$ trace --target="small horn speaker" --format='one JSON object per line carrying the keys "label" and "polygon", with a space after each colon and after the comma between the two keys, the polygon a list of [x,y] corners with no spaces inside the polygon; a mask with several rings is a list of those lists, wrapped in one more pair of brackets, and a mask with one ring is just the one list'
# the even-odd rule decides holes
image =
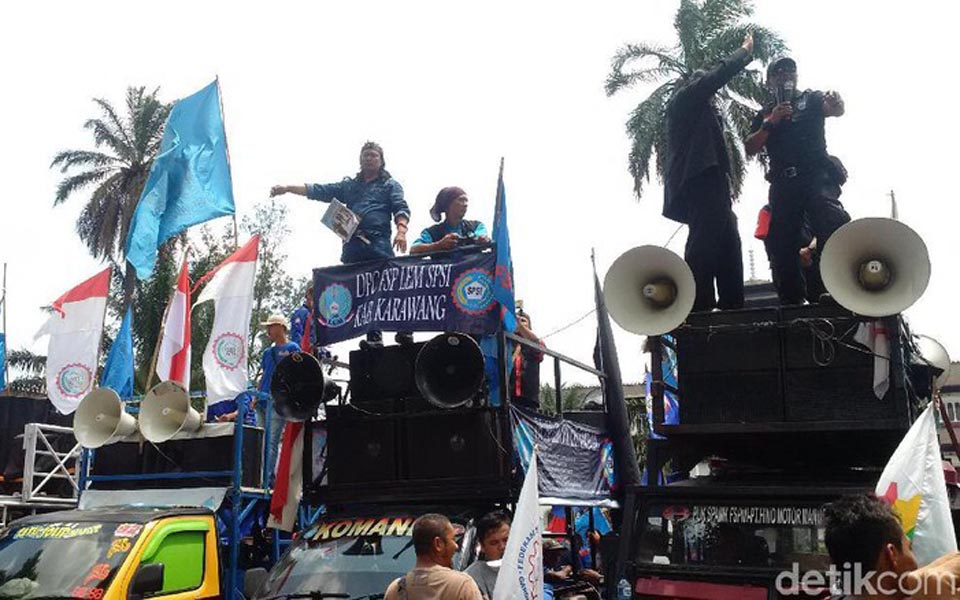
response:
{"label": "small horn speaker", "polygon": [[415,366],[415,382],[420,392],[429,403],[437,407],[447,409],[463,406],[476,396],[482,387],[485,373],[483,354],[478,344],[469,336],[458,333],[445,333],[435,337],[424,345],[417,356]]}
{"label": "small horn speaker", "polygon": [[320,405],[339,397],[340,390],[336,383],[324,375],[320,362],[311,354],[300,352],[294,352],[282,359],[275,368],[271,381],[271,392],[274,409],[282,416],[291,421],[302,421],[309,420],[315,416]]}
{"label": "small horn speaker", "polygon": [[74,415],[73,426],[74,434],[78,442],[85,448],[98,448],[132,434],[137,430],[137,420],[125,411],[123,403],[116,392],[109,388],[102,387],[93,390],[82,399]]}
{"label": "small horn speaker", "polygon": [[200,414],[191,407],[188,393],[180,384],[173,381],[166,381],[158,384],[149,391],[140,406],[140,431],[146,439],[154,443],[161,443],[167,441],[181,431],[197,431],[202,425],[202,419]]}
{"label": "small horn speaker", "polygon": [[890,316],[904,311],[923,295],[930,278],[931,266],[926,245],[917,233],[901,222],[885,218],[865,218],[849,222],[837,230],[827,241],[823,249],[820,264],[821,277],[827,290],[840,305],[857,314],[873,317]]}
{"label": "small horn speaker", "polygon": [[923,359],[934,368],[942,372],[935,377],[934,383],[938,387],[942,387],[946,382],[949,376],[951,367],[951,359],[945,347],[934,338],[924,335],[917,335],[917,346]]}
{"label": "small horn speaker", "polygon": [[661,335],[674,329],[684,322],[694,304],[696,287],[692,272],[683,259],[667,249],[649,245],[634,248],[624,253],[616,259],[605,276],[603,294],[605,303],[612,318],[625,330],[641,335]]}

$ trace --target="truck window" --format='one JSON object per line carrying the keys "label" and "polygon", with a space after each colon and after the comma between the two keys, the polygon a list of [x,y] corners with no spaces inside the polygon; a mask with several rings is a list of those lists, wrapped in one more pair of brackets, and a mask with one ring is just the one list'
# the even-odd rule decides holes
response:
{"label": "truck window", "polygon": [[205,558],[206,531],[179,531],[167,535],[161,542],[155,553],[148,559],[141,560],[141,564],[148,564],[159,563],[164,565],[164,574],[163,589],[155,595],[164,595],[172,593],[188,591],[199,588],[203,581]]}

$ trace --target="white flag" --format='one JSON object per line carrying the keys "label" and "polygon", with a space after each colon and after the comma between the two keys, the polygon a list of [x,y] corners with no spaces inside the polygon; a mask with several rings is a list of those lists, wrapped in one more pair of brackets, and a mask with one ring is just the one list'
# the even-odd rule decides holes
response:
{"label": "white flag", "polygon": [[236,251],[202,279],[210,278],[197,300],[195,306],[210,300],[214,300],[215,314],[210,339],[204,352],[202,361],[207,390],[207,405],[226,400],[231,400],[248,388],[247,350],[259,236],[253,236],[250,241]]}
{"label": "white flag", "polygon": [[95,380],[111,271],[109,267],[63,294],[52,305],[54,312],[37,333],[35,339],[49,334],[50,338],[47,354],[46,377],[48,397],[61,414],[72,414],[84,396],[92,390]]}
{"label": "white flag", "polygon": [[537,465],[537,453],[534,447],[527,470],[494,589],[492,600],[541,600],[543,596],[543,554],[541,532],[541,520],[539,508]]}
{"label": "white flag", "polygon": [[166,311],[156,369],[160,381],[172,380],[180,383],[186,390],[190,390],[191,330],[190,286],[187,257],[185,253],[177,284]]}
{"label": "white flag", "polygon": [[889,503],[900,517],[905,534],[911,539],[913,551],[922,567],[944,554],[957,551],[956,542],[943,470],[935,417],[935,405],[932,401],[909,430],[895,451],[884,470],[876,487],[876,494]]}
{"label": "white flag", "polygon": [[853,339],[868,348],[874,355],[874,368],[873,389],[877,399],[883,399],[889,389],[890,383],[890,347],[886,326],[883,321],[878,320],[867,323],[861,323]]}

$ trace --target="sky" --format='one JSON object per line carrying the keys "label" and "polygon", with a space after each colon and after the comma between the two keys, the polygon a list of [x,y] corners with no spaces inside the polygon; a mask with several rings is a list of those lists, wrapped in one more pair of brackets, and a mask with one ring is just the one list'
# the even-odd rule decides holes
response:
{"label": "sky", "polygon": [[[630,143],[623,127],[630,111],[653,87],[640,86],[609,99],[602,89],[612,55],[625,42],[673,43],[676,0],[578,4],[550,2],[371,2],[358,3],[243,3],[171,1],[149,7],[123,2],[10,4],[0,24],[0,134],[0,262],[7,263],[7,347],[46,352],[46,340],[32,341],[46,315],[39,309],[100,268],[75,235],[74,224],[88,194],[79,194],[56,208],[52,203],[61,174],[48,166],[59,150],[93,147],[83,122],[97,115],[94,96],[121,105],[127,85],[158,87],[165,102],[188,95],[220,76],[238,215],[249,214],[275,184],[337,181],[356,172],[359,147],[369,138],[383,144],[388,170],[403,184],[413,214],[410,239],[431,223],[427,212],[439,188],[458,184],[471,197],[469,216],[491,225],[499,160],[504,159],[516,288],[540,336],[576,321],[594,307],[590,252],[595,248],[600,278],[620,253],[641,244],[663,245],[678,227],[661,216],[662,186],[651,180],[641,201],[634,198],[626,159]],[[828,147],[851,171],[841,199],[854,218],[890,215],[889,192],[895,190],[901,219],[925,239],[933,266],[929,288],[906,314],[914,330],[940,339],[955,359],[960,356],[960,322],[953,311],[960,284],[953,274],[958,257],[956,140],[960,135],[951,107],[950,65],[960,4],[943,1],[848,3],[812,0],[802,4],[764,1],[758,4],[754,21],[781,32],[798,63],[800,87],[839,91],[847,103],[844,117],[827,122]],[[292,233],[285,243],[288,272],[298,278],[339,259],[339,240],[319,223],[322,205],[291,194],[274,200],[289,204]],[[736,207],[748,273],[751,249],[757,278],[770,278],[761,243],[751,238],[757,213],[766,200],[766,182],[754,164]],[[596,321],[590,317],[545,340],[551,348],[590,364]],[[624,381],[642,379],[641,338],[615,327]],[[590,383],[596,379],[564,369],[565,381]],[[686,229],[674,236],[669,248],[682,254]]]}

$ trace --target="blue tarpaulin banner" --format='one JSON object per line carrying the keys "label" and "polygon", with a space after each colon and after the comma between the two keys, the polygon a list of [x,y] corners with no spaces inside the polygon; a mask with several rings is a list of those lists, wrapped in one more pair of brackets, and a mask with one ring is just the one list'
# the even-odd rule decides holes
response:
{"label": "blue tarpaulin banner", "polygon": [[318,344],[327,345],[356,337],[371,331],[453,331],[475,335],[489,335],[497,330],[500,315],[493,291],[496,254],[492,247],[484,246],[449,252],[378,260],[313,270]]}

